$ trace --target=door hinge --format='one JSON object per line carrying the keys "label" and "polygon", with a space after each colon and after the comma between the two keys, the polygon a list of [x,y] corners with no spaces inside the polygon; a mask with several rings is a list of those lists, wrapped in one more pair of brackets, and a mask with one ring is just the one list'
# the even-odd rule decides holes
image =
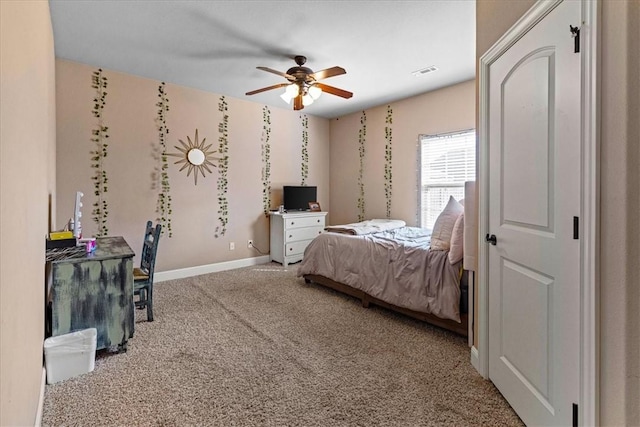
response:
{"label": "door hinge", "polygon": [[573,239],[579,239],[579,217],[575,216],[573,218]]}
{"label": "door hinge", "polygon": [[572,421],[572,426],[574,427],[578,427],[578,404],[574,403],[573,402]]}
{"label": "door hinge", "polygon": [[574,53],[579,53],[580,51],[580,27],[574,27],[570,24],[570,30],[571,34],[574,39]]}

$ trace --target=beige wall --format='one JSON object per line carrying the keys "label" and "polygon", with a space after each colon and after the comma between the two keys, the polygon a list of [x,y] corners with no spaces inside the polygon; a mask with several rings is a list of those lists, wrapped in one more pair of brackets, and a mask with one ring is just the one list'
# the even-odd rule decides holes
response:
{"label": "beige wall", "polygon": [[[640,283],[637,265],[640,258],[638,213],[640,209],[639,171],[640,157],[640,112],[639,108],[640,90],[639,58],[640,46],[640,1],[619,1],[602,1],[601,28],[602,45],[601,50],[602,114],[600,151],[601,155],[600,276],[600,419],[602,425],[640,425],[640,333]],[[477,0],[477,53],[478,59],[534,2],[529,0],[513,1]]]}
{"label": "beige wall", "polygon": [[640,1],[602,1],[602,63],[601,80],[602,84],[601,173],[601,224],[600,337],[601,370],[600,377],[601,420],[603,425],[640,425],[640,278],[638,271],[640,228],[638,221],[640,209],[640,176],[639,171],[640,123]]}
{"label": "beige wall", "polygon": [[0,79],[1,104],[0,109],[0,381],[0,426],[35,425],[43,370],[44,308],[44,239],[48,230],[49,200],[55,200],[55,111],[54,96],[55,86],[53,37],[48,3],[44,1],[34,2],[1,2],[0,3],[0,40],[1,44]]}
{"label": "beige wall", "polygon": [[[392,109],[392,163],[393,183],[391,217],[405,221],[415,227],[417,218],[418,182],[417,168],[418,138],[420,134],[436,134],[474,128],[474,80],[466,82],[390,104]],[[331,224],[357,222],[358,212],[357,201],[360,195],[358,184],[359,168],[359,149],[358,136],[362,112],[331,120]],[[385,133],[387,105],[366,110],[367,128],[363,177],[365,190],[366,218],[386,218],[386,201],[384,189]]]}
{"label": "beige wall", "polygon": [[535,3],[535,0],[476,0],[476,57],[479,59],[497,40],[501,38],[514,23],[523,16],[526,11]]}
{"label": "beige wall", "polygon": [[[261,171],[262,167],[261,138],[263,125],[262,104],[227,97],[229,122],[229,192],[229,222],[226,235],[218,238],[214,237],[218,221],[217,170],[203,178],[199,177],[197,184],[174,164],[179,158],[169,157],[169,175],[173,208],[172,219],[173,238],[163,237],[158,250],[157,272],[259,256],[256,251],[246,247],[249,238],[263,252],[269,252],[269,220],[263,215]],[[108,78],[106,105],[103,111],[104,123],[109,129],[109,154],[105,161],[110,187],[106,194],[109,206],[109,235],[123,235],[135,252],[140,252],[145,223],[149,218],[155,221],[157,190],[153,189],[152,173],[157,164],[152,152],[159,142],[156,120],[159,82],[105,69],[102,74]],[[91,206],[94,200],[90,163],[91,131],[97,120],[91,114],[95,90],[91,86],[91,76],[96,67],[57,59],[56,66],[58,125],[57,164],[58,228],[62,228],[73,212],[73,198],[77,190],[84,192],[83,236],[94,235],[97,229],[91,218]],[[165,88],[171,109],[167,112],[168,152],[179,152],[173,147],[190,136],[193,141],[196,127],[200,138],[218,148],[218,125],[222,117],[218,109],[219,95],[167,83]],[[283,184],[299,185],[301,180],[302,127],[300,113],[287,109],[271,108],[271,154],[272,208],[281,204]],[[318,186],[318,198],[324,210],[330,210],[329,189],[329,120],[308,115],[309,149],[309,175],[306,184]],[[232,240],[235,244],[235,251],[228,250]]]}

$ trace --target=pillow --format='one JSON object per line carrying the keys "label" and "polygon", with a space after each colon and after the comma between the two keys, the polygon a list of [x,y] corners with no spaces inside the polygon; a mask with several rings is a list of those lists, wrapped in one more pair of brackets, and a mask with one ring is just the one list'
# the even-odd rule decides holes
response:
{"label": "pillow", "polygon": [[464,232],[464,212],[459,215],[454,225],[451,238],[450,245],[450,249],[448,255],[449,261],[452,265],[462,260],[463,256]]}
{"label": "pillow", "polygon": [[435,222],[431,239],[431,250],[450,250],[450,245],[451,237],[455,223],[458,217],[463,211],[463,206],[451,196],[450,197],[448,203]]}

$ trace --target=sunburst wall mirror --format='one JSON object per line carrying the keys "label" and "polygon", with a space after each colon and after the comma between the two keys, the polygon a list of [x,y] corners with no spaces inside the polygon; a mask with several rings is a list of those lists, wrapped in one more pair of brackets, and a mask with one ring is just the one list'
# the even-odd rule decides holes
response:
{"label": "sunburst wall mirror", "polygon": [[193,171],[194,175],[194,183],[196,186],[199,173],[206,178],[205,171],[212,173],[212,170],[208,167],[218,167],[211,161],[220,159],[212,156],[216,153],[216,150],[209,151],[213,144],[205,145],[206,137],[199,143],[198,131],[196,128],[194,142],[187,135],[187,144],[183,140],[179,140],[182,146],[173,146],[181,153],[167,153],[168,156],[178,157],[182,158],[173,164],[183,164],[179,171],[187,170],[187,178]]}

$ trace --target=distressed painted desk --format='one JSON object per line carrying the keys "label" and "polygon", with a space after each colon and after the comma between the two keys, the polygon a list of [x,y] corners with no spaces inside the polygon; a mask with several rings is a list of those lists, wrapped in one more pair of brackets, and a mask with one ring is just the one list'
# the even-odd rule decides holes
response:
{"label": "distressed painted desk", "polygon": [[134,336],[133,270],[133,252],[123,237],[106,237],[97,239],[97,248],[93,253],[87,254],[82,252],[55,259],[49,262],[49,282],[47,312],[48,334],[55,336],[86,328],[95,327],[97,331],[97,350],[117,345],[121,351],[126,349],[128,339]]}

